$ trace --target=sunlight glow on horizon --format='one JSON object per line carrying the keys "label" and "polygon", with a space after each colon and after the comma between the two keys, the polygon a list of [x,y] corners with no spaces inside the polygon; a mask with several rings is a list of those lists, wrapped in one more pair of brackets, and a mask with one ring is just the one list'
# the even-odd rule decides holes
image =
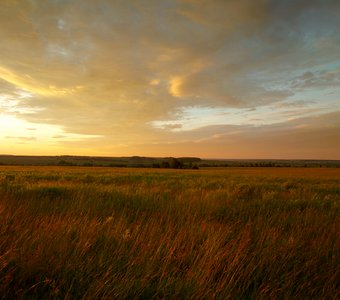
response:
{"label": "sunlight glow on horizon", "polygon": [[[100,136],[90,136],[67,133],[57,126],[27,122],[10,115],[0,114],[0,140],[1,150],[0,154],[42,155],[45,153],[52,155],[58,155],[63,152],[67,153],[65,148],[60,146],[60,141],[66,142],[69,141],[80,141],[86,139],[97,138]],[[77,149],[79,154],[84,154],[81,149]]]}

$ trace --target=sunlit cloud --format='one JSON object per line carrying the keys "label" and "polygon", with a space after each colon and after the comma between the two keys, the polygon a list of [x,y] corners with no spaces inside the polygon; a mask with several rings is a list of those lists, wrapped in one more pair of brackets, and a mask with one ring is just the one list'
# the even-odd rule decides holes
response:
{"label": "sunlit cloud", "polygon": [[[67,153],[67,150],[54,140],[57,136],[65,142],[70,141],[75,142],[85,140],[98,138],[98,136],[92,135],[83,135],[68,133],[58,126],[52,125],[35,123],[33,124],[10,115],[0,113],[0,154],[12,154],[13,151],[23,154],[37,154],[42,147],[47,151],[53,151],[53,149],[57,149],[63,153]],[[22,145],[19,148],[18,145]],[[81,152],[81,149],[77,151]],[[28,127],[33,126],[35,127]]]}
{"label": "sunlit cloud", "polygon": [[[340,111],[340,37],[338,33],[340,26],[340,4],[336,1],[264,1],[242,0],[223,1],[187,0],[113,1],[109,0],[89,1],[37,1],[33,0],[11,1],[0,1],[0,97],[1,143],[0,152],[50,154],[84,153],[98,155],[192,155],[196,154],[205,157],[237,157],[237,153],[243,157],[273,156],[284,157],[286,153],[277,148],[277,135],[287,136],[287,155],[301,157],[306,154],[303,147],[294,147],[289,135],[294,136],[311,127],[302,120],[309,118],[318,124],[307,134],[324,135],[324,148],[317,147],[307,156],[340,158],[338,154],[325,150],[332,145],[334,136],[325,132],[329,129],[334,135],[338,129],[335,119],[331,117],[334,127],[324,127],[325,116]],[[221,145],[221,149],[214,151],[210,143]],[[14,144],[19,141],[27,143],[26,148]],[[262,141],[266,148],[254,146]],[[274,141],[270,142],[269,127]],[[309,139],[305,147],[312,145]]]}

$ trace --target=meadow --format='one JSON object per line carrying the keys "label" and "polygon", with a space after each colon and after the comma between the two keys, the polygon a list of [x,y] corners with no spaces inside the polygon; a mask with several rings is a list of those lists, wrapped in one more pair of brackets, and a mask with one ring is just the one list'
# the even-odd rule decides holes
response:
{"label": "meadow", "polygon": [[340,241],[339,236],[340,168],[215,168],[192,170],[65,167],[18,167],[0,166],[0,298],[5,299],[224,299],[339,299],[339,281]]}

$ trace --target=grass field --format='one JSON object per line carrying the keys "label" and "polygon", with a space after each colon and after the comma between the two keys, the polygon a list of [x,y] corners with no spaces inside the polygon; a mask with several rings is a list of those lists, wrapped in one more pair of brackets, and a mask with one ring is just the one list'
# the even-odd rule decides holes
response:
{"label": "grass field", "polygon": [[339,299],[340,224],[339,219],[340,187],[340,169],[324,168],[315,169],[279,168],[234,168],[199,170],[172,170],[66,167],[0,167],[0,298],[71,299],[75,298],[144,299]]}

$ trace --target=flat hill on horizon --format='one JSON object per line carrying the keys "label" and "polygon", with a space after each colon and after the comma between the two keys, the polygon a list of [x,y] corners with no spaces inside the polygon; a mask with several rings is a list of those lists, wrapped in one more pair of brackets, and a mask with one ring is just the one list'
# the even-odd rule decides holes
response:
{"label": "flat hill on horizon", "polygon": [[171,160],[177,161],[180,168],[205,167],[340,167],[340,160],[301,160],[271,159],[203,159],[196,157],[179,157],[175,158],[171,157],[145,157],[141,156],[119,157],[76,156],[67,155],[57,156],[37,156],[15,155],[0,155],[0,165],[45,166],[84,166],[88,167],[92,166],[97,167],[113,167],[158,168],[169,168],[171,164]]}

